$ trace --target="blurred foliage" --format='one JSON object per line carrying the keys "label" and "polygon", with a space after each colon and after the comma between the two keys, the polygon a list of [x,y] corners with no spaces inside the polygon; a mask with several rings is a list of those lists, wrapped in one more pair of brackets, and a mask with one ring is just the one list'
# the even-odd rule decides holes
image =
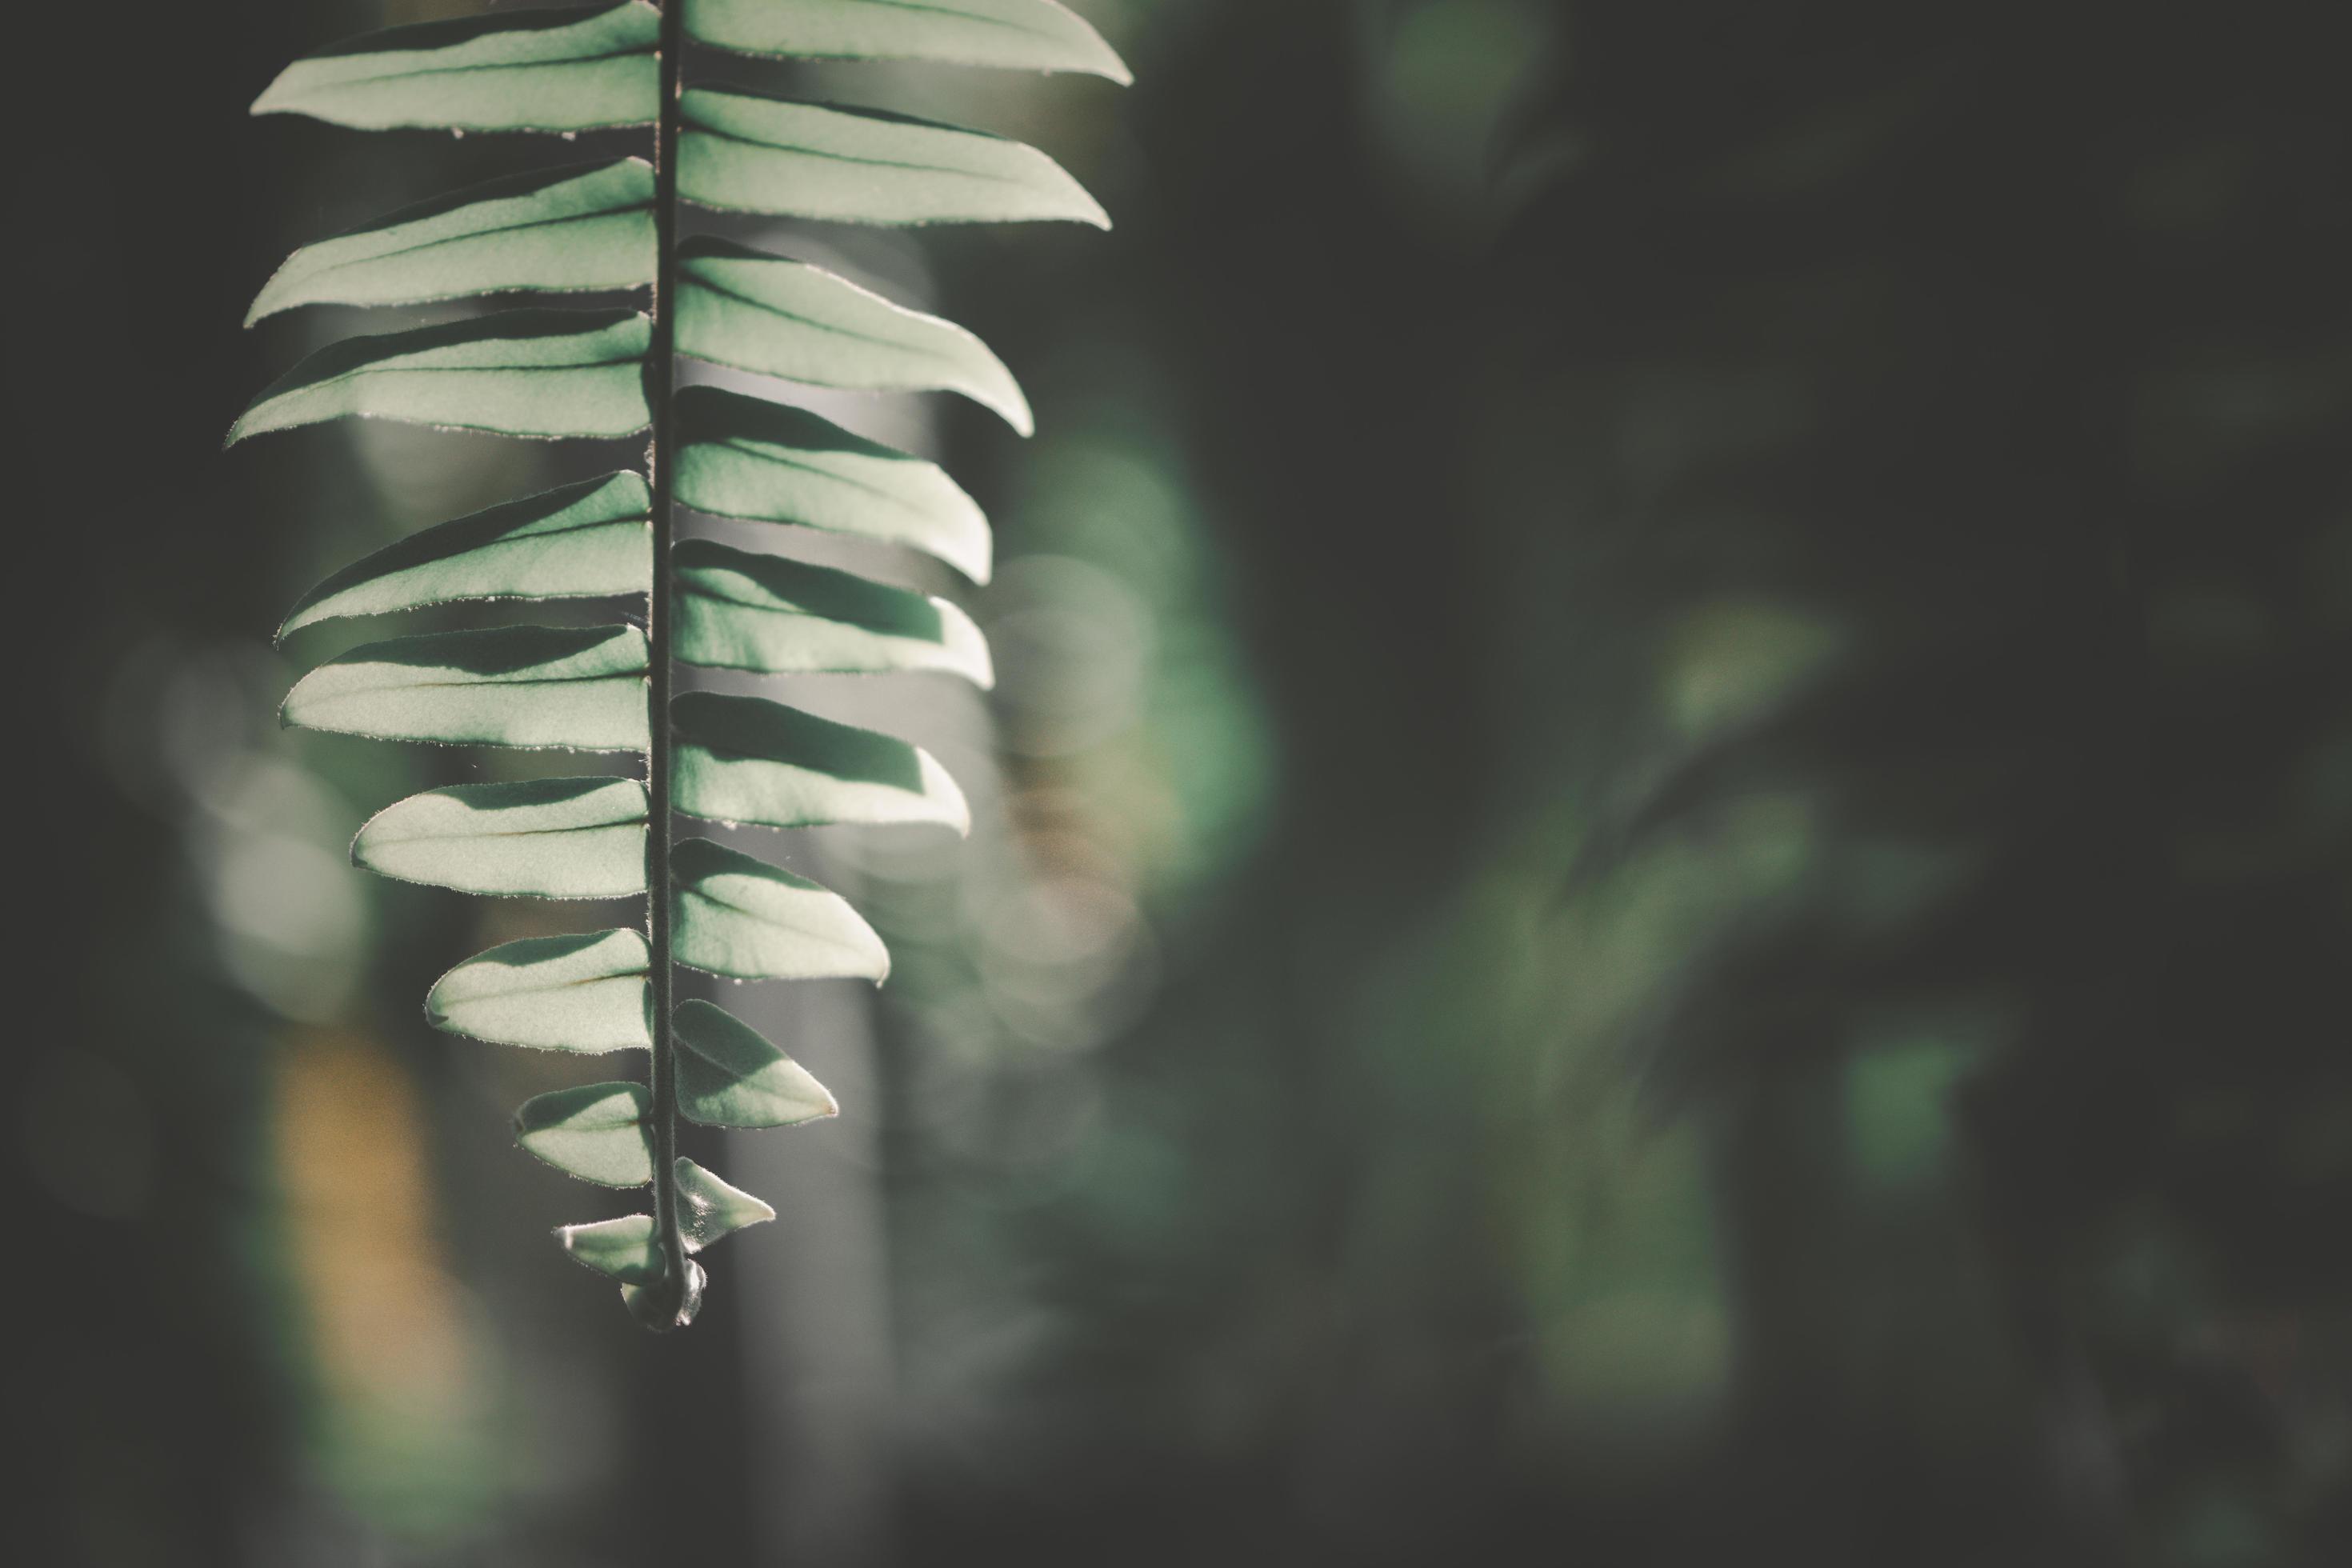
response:
{"label": "blurred foliage", "polygon": [[[544,474],[489,473],[494,444],[377,432],[251,466],[210,452],[260,363],[234,323],[277,251],[400,199],[391,165],[241,122],[271,59],[377,19],[367,5],[248,5],[148,19],[144,109],[27,163],[38,396],[22,470],[63,561],[104,595],[42,647],[61,779],[27,885],[70,890],[16,1125],[59,1347],[31,1384],[59,1563],[772,1562],[1694,1562],[2321,1564],[2352,1542],[2352,1065],[2341,985],[2352,921],[2351,125],[2316,10],[1970,9],[1517,0],[1100,0],[1083,5],[1138,68],[1129,100],[1048,80],[986,109],[940,76],[810,73],[840,97],[918,96],[1063,155],[1120,221],[1108,247],[970,236],[807,243],[982,332],[1029,384],[1042,433],[1024,447],[960,410],[872,411],[862,429],[951,452],[1004,527],[1003,581],[975,602],[1005,668],[992,734],[944,697],[935,715],[984,818],[968,856],[855,852],[902,969],[872,1014],[875,1146],[827,1143],[794,1178],[870,1191],[870,1236],[818,1237],[789,1299],[750,1280],[713,1302],[708,1336],[656,1347],[572,1302],[525,1235],[549,1196],[482,1109],[535,1087],[421,1028],[409,996],[482,933],[444,896],[369,887],[338,862],[366,808],[440,778],[357,742],[285,746],[269,730],[271,611],[332,560]],[[409,1112],[289,1142],[273,1106],[406,1073]],[[131,387],[150,458],[123,465],[86,415]],[[162,287],[131,288],[125,258],[168,239],[187,259]],[[697,1509],[652,1521],[635,1500],[693,1476]],[[826,1290],[873,1342],[811,1337]],[[420,184],[499,166],[472,138]],[[54,12],[37,47],[86,50],[86,21]],[[821,1037],[866,1037],[845,992]],[[315,1231],[342,1204],[369,1250]]]}

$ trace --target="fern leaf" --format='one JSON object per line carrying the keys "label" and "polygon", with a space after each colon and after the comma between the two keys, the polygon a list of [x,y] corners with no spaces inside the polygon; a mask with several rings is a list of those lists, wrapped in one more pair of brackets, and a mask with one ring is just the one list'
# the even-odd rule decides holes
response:
{"label": "fern leaf", "polygon": [[[663,1264],[651,1216],[637,1215],[590,1225],[562,1227],[557,1233],[560,1243],[573,1258],[629,1286],[643,1286],[661,1279]],[[725,1183],[688,1159],[677,1161],[687,1251],[698,1252],[736,1231],[775,1218],[772,1207]]]}
{"label": "fern leaf", "polygon": [[278,638],[331,619],[386,614],[457,602],[506,598],[534,600],[640,595],[650,591],[652,574],[647,531],[652,498],[641,476],[626,472],[542,493],[422,531],[325,579],[301,599],[279,628]]}
{"label": "fern leaf", "polygon": [[350,416],[531,437],[620,437],[645,430],[650,422],[642,371],[651,335],[647,317],[632,311],[581,312],[522,310],[469,321],[341,342],[313,354],[266,391],[231,429],[230,446],[256,435]]}
{"label": "fern leaf", "polygon": [[835,722],[763,699],[692,692],[677,698],[672,713],[677,740],[677,810],[709,820],[780,827],[844,825],[940,824],[965,832],[970,825],[968,806],[952,779],[929,753],[903,741]]}
{"label": "fern leaf", "polygon": [[415,795],[382,811],[363,826],[352,846],[353,864],[393,879],[486,896],[517,896],[555,900],[592,900],[637,897],[646,891],[644,855],[648,807],[646,789],[635,779],[589,777],[451,786]]}
{"label": "fern leaf", "polygon": [[716,89],[690,80],[687,40],[759,57],[949,61],[1128,79],[1124,65],[1087,25],[1052,0],[632,0],[586,8],[513,11],[393,29],[322,50],[288,68],[253,107],[352,128],[565,132],[650,125],[650,156],[518,174],[411,207],[299,249],[260,289],[248,322],[310,304],[363,307],[647,289],[645,310],[519,309],[333,343],[264,390],[228,440],[354,416],[528,438],[609,440],[650,432],[646,468],[564,486],[426,529],[327,578],[293,606],[278,632],[466,601],[646,598],[645,626],[520,626],[377,640],[319,665],[287,697],[287,724],[373,739],[642,754],[646,777],[578,777],[431,789],[380,811],[353,840],[354,864],[393,879],[491,897],[646,900],[645,926],[507,942],[449,970],[425,999],[431,1026],[490,1044],[592,1055],[646,1050],[649,1078],[543,1094],[517,1112],[518,1143],[558,1170],[605,1186],[652,1185],[653,1212],[557,1231],[572,1258],[618,1282],[628,1311],[656,1331],[692,1321],[707,1284],[697,1253],[774,1212],[677,1152],[678,1121],[737,1129],[793,1126],[837,1114],[835,1099],[793,1059],[718,1006],[676,995],[680,967],[736,980],[887,979],[890,956],[869,923],[839,895],[751,855],[676,831],[679,816],[782,828],[856,823],[969,826],[970,808],[948,772],[921,747],[759,699],[677,689],[695,667],[766,674],[939,672],[988,687],[993,669],[979,628],[957,605],[845,571],[679,536],[679,510],[810,529],[929,555],[984,584],[992,563],[985,517],[938,466],[853,436],[803,408],[683,382],[690,360],[809,386],[963,395],[1028,435],[1033,414],[1012,372],[973,335],[800,261],[688,232],[689,206],[880,225],[1055,220],[1108,226],[1101,207],[1045,153],[996,136],[887,113]]}
{"label": "fern leaf", "polygon": [[528,939],[492,949],[450,970],[427,994],[426,1018],[434,1027],[489,1043],[541,1049],[600,1054],[628,1048],[649,1048],[652,1042],[648,1001],[649,946],[642,931],[618,930],[575,936]]}
{"label": "fern leaf", "polygon": [[657,271],[653,169],[644,160],[632,158],[604,165],[560,168],[501,179],[393,213],[377,222],[298,250],[269,280],[248,312],[246,324],[304,305],[386,306],[513,292],[545,293],[607,291],[650,286]]}
{"label": "fern leaf", "polygon": [[956,324],[906,309],[809,264],[771,255],[723,239],[698,237],[681,248],[678,352],[697,359],[817,385],[868,391],[957,391],[996,412],[1024,437],[1034,428],[1029,405],[1011,374],[978,338]]}
{"label": "fern leaf", "polygon": [[1065,219],[1108,228],[1108,215],[1061,167],[1037,150],[995,135],[871,110],[704,89],[687,92],[678,182],[686,200],[716,210],[887,226]]}
{"label": "fern leaf", "polygon": [[253,114],[295,113],[357,129],[425,128],[490,132],[574,132],[653,123],[658,118],[660,14],[642,0],[630,0],[605,10],[529,10],[392,28],[320,51],[289,67],[251,107]]}
{"label": "fern leaf", "polygon": [[751,1027],[710,1003],[693,999],[679,1008],[676,1021],[680,1067],[680,1110],[688,1119],[704,1125],[741,1129],[785,1127],[838,1115],[839,1108],[833,1096],[802,1068]]}
{"label": "fern leaf", "polygon": [[807,4],[776,4],[772,0],[687,0],[687,33],[698,41],[739,53],[810,58],[904,59],[1100,76],[1123,85],[1132,80],[1125,65],[1091,26],[1054,0],[822,0]]}
{"label": "fern leaf", "polygon": [[683,446],[678,460],[677,498],[685,505],[718,517],[801,525],[913,548],[937,557],[980,584],[990,576],[992,544],[985,516],[971,498],[936,465],[851,435],[814,414],[709,386],[688,388],[677,400],[677,421]]}
{"label": "fern leaf", "polygon": [[820,886],[757,858],[703,838],[677,842],[673,852],[675,955],[677,962],[711,974],[736,980],[864,979],[880,984],[888,975],[889,957],[881,939],[845,900]]}
{"label": "fern leaf", "polygon": [[652,1181],[655,1156],[650,1129],[651,1098],[644,1084],[611,1081],[545,1093],[523,1103],[515,1115],[518,1145],[548,1164],[587,1182],[621,1189],[646,1184]]}
{"label": "fern leaf", "polygon": [[675,553],[677,589],[675,656],[686,664],[772,674],[938,671],[959,676],[984,689],[993,684],[992,666],[985,640],[967,614],[947,601],[874,583],[854,574],[697,540],[681,542]]}
{"label": "fern leaf", "polygon": [[281,713],[288,726],[383,739],[589,752],[646,752],[650,744],[642,689],[648,661],[646,639],[632,626],[566,628],[518,626],[404,637],[364,646],[319,667],[289,693]]}

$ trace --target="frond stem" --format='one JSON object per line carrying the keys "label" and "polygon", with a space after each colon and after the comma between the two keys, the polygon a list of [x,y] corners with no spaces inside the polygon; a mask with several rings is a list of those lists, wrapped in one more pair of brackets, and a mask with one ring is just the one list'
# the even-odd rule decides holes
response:
{"label": "frond stem", "polygon": [[683,0],[667,0],[661,5],[659,111],[654,136],[657,260],[646,377],[653,426],[649,455],[653,570],[648,608],[649,816],[646,855],[652,1020],[651,1121],[656,1228],[667,1269],[662,1293],[668,1305],[649,1326],[670,1328],[688,1303],[688,1268],[676,1175],[677,1078],[674,1026],[673,759],[675,468],[676,314],[679,210],[677,166],[680,140],[683,31]]}

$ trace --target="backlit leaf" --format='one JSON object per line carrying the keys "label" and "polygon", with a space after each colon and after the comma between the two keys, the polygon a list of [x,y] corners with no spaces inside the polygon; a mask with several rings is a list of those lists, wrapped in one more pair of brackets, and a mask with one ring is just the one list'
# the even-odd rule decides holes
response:
{"label": "backlit leaf", "polygon": [[977,583],[988,580],[992,547],[986,520],[975,502],[936,465],[851,435],[812,413],[710,387],[686,388],[677,402],[680,431],[686,443],[678,462],[677,499],[690,508],[722,517],[801,525],[908,546],[943,559]]}
{"label": "backlit leaf", "polygon": [[748,1026],[707,1001],[689,1000],[676,1014],[680,1111],[690,1120],[708,1126],[745,1129],[789,1126],[838,1115],[838,1104],[813,1076]]}
{"label": "backlit leaf", "polygon": [[566,1253],[582,1265],[622,1282],[625,1286],[649,1284],[664,1277],[664,1261],[655,1237],[655,1222],[649,1215],[638,1214],[587,1224],[559,1227],[554,1234]]}
{"label": "backlit leaf", "polygon": [[646,1120],[651,1107],[648,1090],[639,1083],[601,1083],[554,1091],[530,1099],[519,1109],[515,1120],[517,1142],[525,1150],[551,1166],[589,1182],[617,1188],[647,1184],[653,1178],[652,1140]]}
{"label": "backlit leaf", "polygon": [[839,895],[764,861],[706,839],[689,838],[677,843],[671,856],[676,894],[674,942],[678,962],[707,973],[740,980],[866,979],[879,984],[889,973],[889,953],[869,924]]}
{"label": "backlit leaf", "polygon": [[422,531],[327,578],[302,598],[279,630],[278,637],[331,618],[383,614],[452,602],[508,597],[532,600],[643,595],[650,590],[649,494],[643,478],[630,471],[564,487]]}
{"label": "backlit leaf", "polygon": [[872,391],[950,390],[962,393],[1000,414],[1025,437],[1034,428],[1030,408],[1009,371],[977,337],[951,322],[906,309],[821,268],[714,237],[698,237],[682,246],[677,339],[682,353],[699,359],[815,385]]}
{"label": "backlit leaf", "polygon": [[966,832],[971,821],[964,797],[942,766],[925,751],[900,740],[834,721],[765,700],[691,691],[674,702],[676,805],[680,812],[711,820],[785,827],[835,824],[940,824]]}
{"label": "backlit leaf", "polygon": [[319,667],[293,689],[281,713],[290,726],[384,739],[600,752],[646,751],[648,739],[645,705],[646,639],[635,628],[518,626],[398,638],[362,647]]}
{"label": "backlit leaf", "polygon": [[665,1272],[663,1258],[655,1238],[655,1222],[650,1215],[637,1214],[593,1223],[559,1227],[553,1234],[566,1253],[582,1265],[622,1282],[625,1286],[642,1286],[660,1279]]}
{"label": "backlit leaf", "polygon": [[394,305],[513,291],[562,292],[614,290],[649,285],[656,274],[655,183],[650,164],[633,158],[601,166],[571,166],[504,178],[399,211],[363,227],[301,248],[272,277],[248,312],[247,324],[285,310],[309,304]]}
{"label": "backlit leaf", "polygon": [[647,941],[639,931],[623,929],[586,934],[529,939],[501,945],[454,968],[434,986],[426,1000],[426,1019],[436,1028],[495,1044],[591,1054],[650,1047]]}
{"label": "backlit leaf", "polygon": [[[648,1285],[663,1278],[664,1268],[651,1215],[635,1215],[593,1224],[562,1227],[555,1232],[560,1244],[577,1262],[621,1281],[625,1287]],[[687,1253],[697,1253],[738,1231],[775,1218],[773,1208],[733,1186],[683,1156],[676,1162],[683,1244]]]}
{"label": "backlit leaf", "polygon": [[362,828],[352,847],[354,863],[386,876],[478,894],[574,900],[620,898],[644,893],[647,799],[645,786],[634,779],[571,778],[445,787],[411,797],[382,812]]}
{"label": "backlit leaf", "polygon": [[675,549],[677,593],[676,656],[689,664],[772,673],[869,673],[929,670],[957,674],[986,689],[994,679],[984,638],[964,612],[946,601],[885,585],[853,574],[693,539]]}
{"label": "backlit leaf", "polygon": [[252,113],[290,112],[361,129],[418,127],[486,131],[575,131],[650,123],[658,113],[658,13],[639,0],[602,10],[530,9],[390,28],[332,46],[288,67],[254,104]]}
{"label": "backlit leaf", "polygon": [[1108,228],[1108,216],[1076,182],[1042,152],[1005,138],[877,110],[705,89],[690,89],[684,94],[679,184],[685,199],[710,208],[823,220],[905,226],[961,222],[1070,220]]}
{"label": "backlit leaf", "polygon": [[688,1159],[680,1158],[676,1163],[682,1226],[687,1251],[698,1252],[734,1233],[775,1219],[775,1210],[765,1202],[733,1186]]}
{"label": "backlit leaf", "polygon": [[1123,84],[1132,79],[1124,65],[1090,26],[1052,0],[687,0],[686,23],[689,37],[739,53],[811,58],[910,59],[1035,70],[1088,73]]}
{"label": "backlit leaf", "polygon": [[617,438],[645,429],[650,417],[643,388],[643,360],[650,341],[646,317],[628,310],[585,312],[520,310],[411,331],[345,340],[315,353],[263,393],[229,432],[229,445],[259,434],[349,416],[381,418],[420,425],[543,438]]}

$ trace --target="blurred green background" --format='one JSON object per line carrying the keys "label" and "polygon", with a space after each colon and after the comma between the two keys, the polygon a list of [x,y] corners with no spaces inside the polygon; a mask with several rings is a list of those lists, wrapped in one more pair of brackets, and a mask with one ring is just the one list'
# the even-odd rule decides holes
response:
{"label": "blurred green background", "polygon": [[1042,426],[1030,444],[947,400],[821,400],[830,416],[944,458],[998,520],[1004,569],[971,603],[1000,650],[1001,690],[801,681],[791,699],[920,738],[965,778],[981,822],[968,847],[908,831],[787,836],[788,857],[867,909],[899,954],[891,984],[737,993],[845,1102],[840,1121],[707,1151],[783,1215],[719,1252],[702,1323],[652,1340],[545,1233],[618,1208],[513,1151],[508,1110],[563,1068],[428,1032],[418,1002],[435,974],[494,939],[614,923],[614,910],[501,907],[365,879],[343,861],[357,824],[396,796],[507,763],[278,731],[274,703],[330,639],[269,647],[279,611],[322,573],[404,531],[630,457],[366,426],[215,450],[247,396],[359,312],[239,331],[243,306],[289,247],[461,181],[601,149],[350,133],[243,110],[285,58],[371,26],[484,9],[476,0],[236,0],[210,7],[22,7],[16,217],[19,603],[34,708],[19,736],[29,953],[6,1169],[20,1185],[15,1416],[33,1441],[27,1561],[61,1566],[1306,1563],[2328,1564],[2352,1554],[2352,119],[2320,6],[1898,8],[1797,0],[1081,0],[1139,85],[864,66],[775,79],[1034,139],[1097,190],[1117,231],[756,232],[977,329],[1026,382]]}

